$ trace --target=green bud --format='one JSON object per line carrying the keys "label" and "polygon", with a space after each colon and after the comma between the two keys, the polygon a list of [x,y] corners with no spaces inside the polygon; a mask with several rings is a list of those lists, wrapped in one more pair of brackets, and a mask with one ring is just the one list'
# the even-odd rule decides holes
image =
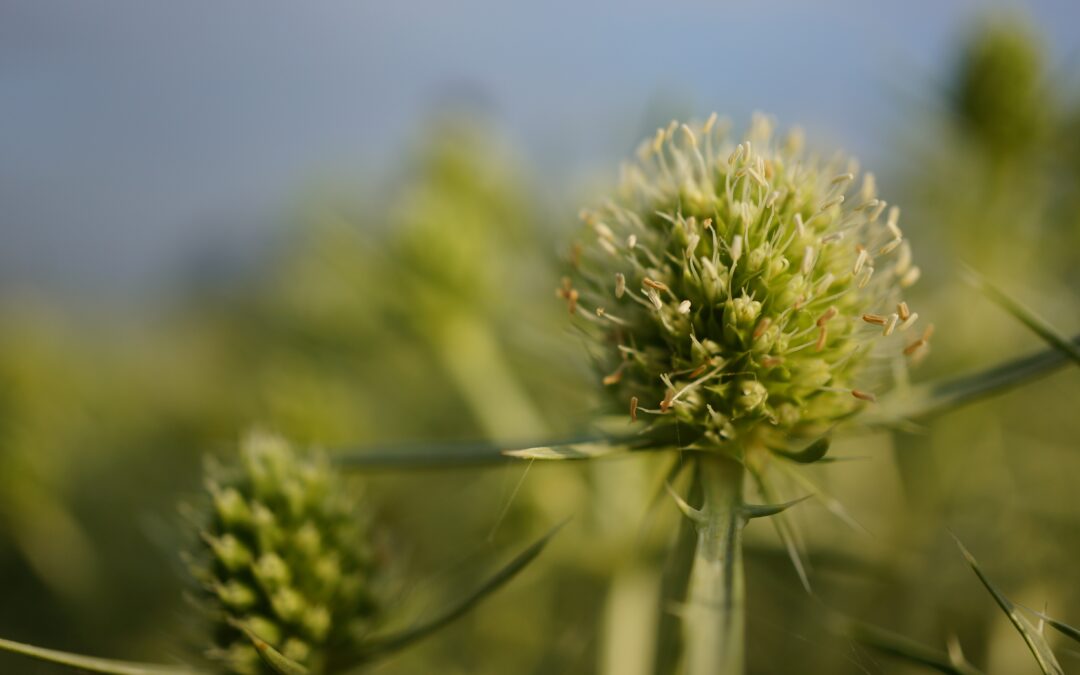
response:
{"label": "green bud", "polygon": [[281,643],[282,637],[282,632],[280,627],[273,621],[265,617],[257,615],[253,615],[241,619],[242,623],[258,637],[267,642],[273,645]]}
{"label": "green bud", "polygon": [[297,662],[302,663],[310,659],[311,654],[311,647],[306,643],[294,637],[292,637],[286,640],[281,650],[281,652],[285,657]]}
{"label": "green bud", "polygon": [[307,608],[303,598],[300,593],[294,589],[287,587],[281,587],[271,596],[271,602],[276,616],[290,623],[294,623],[303,615]]}
{"label": "green bud", "polygon": [[235,572],[243,569],[250,565],[252,557],[251,552],[235,537],[231,534],[226,534],[220,537],[207,536],[206,538],[218,561],[230,571]]}
{"label": "green bud", "polygon": [[295,537],[295,545],[297,550],[309,558],[315,557],[318,553],[321,546],[321,537],[317,528],[313,522],[308,521],[297,530]]}
{"label": "green bud", "polygon": [[747,413],[754,411],[763,405],[768,397],[768,392],[765,386],[755,380],[744,380],[736,385],[737,394],[735,401],[736,408]]}
{"label": "green bud", "polygon": [[373,588],[376,571],[363,510],[349,487],[334,473],[320,454],[298,452],[281,438],[255,434],[245,439],[236,462],[225,466],[208,465],[208,496],[201,547],[188,556],[193,576],[200,586],[209,607],[207,629],[215,644],[208,652],[230,673],[268,675],[272,672],[261,660],[238,625],[242,625],[289,658],[305,666],[314,675],[320,675],[328,665],[358,661],[362,655],[352,625],[373,625],[381,604]]}
{"label": "green bud", "polygon": [[252,571],[259,584],[268,592],[272,592],[290,583],[290,570],[282,558],[275,553],[265,553],[256,562]]}
{"label": "green bud", "polygon": [[238,527],[251,523],[251,512],[246,502],[236,489],[230,488],[223,490],[211,486],[216,513],[226,526]]}
{"label": "green bud", "polygon": [[231,610],[243,611],[253,606],[258,600],[258,594],[251,588],[247,585],[237,580],[233,579],[223,584],[218,584],[216,588],[218,596],[222,602]]}

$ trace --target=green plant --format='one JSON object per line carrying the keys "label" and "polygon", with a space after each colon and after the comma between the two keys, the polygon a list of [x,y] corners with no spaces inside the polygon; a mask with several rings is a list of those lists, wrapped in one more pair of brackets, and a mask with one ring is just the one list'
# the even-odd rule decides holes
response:
{"label": "green plant", "polygon": [[[657,672],[741,672],[743,631],[740,532],[750,517],[771,515],[799,573],[805,576],[791,526],[781,513],[793,503],[746,504],[747,482],[769,502],[772,492],[768,469],[775,464],[826,462],[830,436],[841,428],[901,428],[1041,377],[1067,363],[1071,353],[1060,345],[968,375],[909,385],[903,377],[873,405],[871,391],[882,392],[894,378],[871,354],[872,344],[881,344],[886,364],[926,350],[926,332],[896,345],[898,328],[914,316],[895,294],[916,279],[893,216],[877,221],[886,208],[874,196],[872,179],[864,183],[857,202],[844,207],[849,171],[810,159],[804,168],[796,139],[772,148],[767,123],[760,119],[751,130],[748,144],[721,149],[712,121],[697,129],[675,125],[662,129],[642,154],[656,164],[627,166],[622,192],[599,211],[583,214],[593,239],[574,250],[575,275],[565,280],[558,293],[582,325],[614,411],[621,409],[621,418],[579,438],[538,447],[509,448],[487,443],[412,447],[406,454],[382,450],[350,452],[338,459],[350,466],[411,465],[454,466],[498,461],[502,457],[555,460],[590,460],[648,451],[677,451],[665,482],[687,519],[675,540],[662,589]],[[860,635],[898,653],[912,644],[889,632],[867,627]],[[975,672],[965,661],[922,649],[921,657],[953,672]],[[691,473],[690,494],[683,498],[673,487],[684,473]],[[876,266],[876,284],[859,284],[866,266]],[[803,272],[807,246],[822,257]]]}
{"label": "green plant", "polygon": [[212,462],[206,474],[210,502],[197,517],[198,545],[189,557],[189,567],[199,586],[215,648],[208,655],[235,673],[253,674],[267,671],[245,630],[276,646],[285,657],[315,672],[333,672],[362,659],[364,639],[377,624],[382,604],[378,591],[379,562],[368,532],[367,514],[354,492],[334,476],[324,455],[298,453],[282,438],[255,432],[241,443],[239,461],[229,468]]}
{"label": "green plant", "polygon": [[324,454],[298,450],[280,437],[254,432],[243,441],[238,458],[224,465],[208,460],[206,476],[207,505],[190,513],[198,544],[187,559],[201,599],[211,666],[146,664],[83,656],[0,639],[0,649],[82,670],[121,675],[173,675],[228,671],[239,675],[339,673],[361,669],[374,660],[409,646],[453,621],[503,585],[537,557],[558,528],[535,541],[462,600],[431,617],[395,631],[379,630],[385,615],[378,579],[381,565],[369,537],[367,511]]}
{"label": "green plant", "polygon": [[744,503],[744,476],[749,472],[765,496],[770,494],[766,470],[773,452],[789,457],[821,458],[832,427],[858,413],[888,382],[889,368],[871,367],[875,352],[900,359],[924,352],[928,334],[901,342],[918,318],[899,294],[920,276],[897,222],[899,213],[877,197],[873,176],[867,173],[855,190],[857,163],[840,155],[826,162],[806,152],[799,131],[777,141],[768,118],[757,116],[741,144],[730,141],[714,116],[698,127],[673,122],[640,147],[638,161],[625,166],[619,192],[600,209],[582,213],[591,236],[575,250],[575,275],[565,281],[561,292],[571,312],[582,321],[611,400],[660,443],[696,451],[689,457],[704,500],[698,507],[679,500],[683,511],[698,524],[696,551],[682,612],[688,673],[741,673],[744,608],[740,532],[749,517],[777,514],[788,506],[750,507]]}

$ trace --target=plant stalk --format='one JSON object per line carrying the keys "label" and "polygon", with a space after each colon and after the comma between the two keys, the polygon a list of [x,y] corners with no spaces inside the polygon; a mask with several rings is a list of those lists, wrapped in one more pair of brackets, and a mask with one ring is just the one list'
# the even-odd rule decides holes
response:
{"label": "plant stalk", "polygon": [[703,498],[698,521],[697,546],[690,574],[689,590],[683,620],[683,628],[687,675],[741,675],[744,670],[745,596],[742,553],[742,529],[745,523],[743,508],[743,485],[744,467],[735,460],[717,453],[703,453],[698,459],[698,472]]}

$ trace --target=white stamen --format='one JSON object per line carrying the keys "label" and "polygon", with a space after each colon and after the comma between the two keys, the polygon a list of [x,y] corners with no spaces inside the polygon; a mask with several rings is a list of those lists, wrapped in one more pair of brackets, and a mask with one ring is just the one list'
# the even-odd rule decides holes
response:
{"label": "white stamen", "polygon": [[682,124],[680,128],[688,140],[691,145],[696,148],[697,144],[697,140],[693,132],[688,125]]}
{"label": "white stamen", "polygon": [[825,211],[835,206],[837,206],[843,203],[845,199],[844,195],[838,195],[838,196],[825,202],[820,208],[819,211]]}
{"label": "white stamen", "polygon": [[743,144],[739,144],[731,154],[728,159],[728,164],[733,166],[742,156],[744,152],[744,148]]}
{"label": "white stamen", "polygon": [[684,300],[679,304],[678,308],[678,312],[685,315],[690,313],[691,307],[691,300]]}
{"label": "white stamen", "polygon": [[646,296],[657,310],[660,310],[662,307],[662,302],[658,293],[655,289],[651,288],[644,291]]}
{"label": "white stamen", "polygon": [[884,210],[888,204],[884,201],[879,201],[879,203],[868,215],[868,220],[872,222],[876,221]]}
{"label": "white stamen", "polygon": [[742,253],[743,239],[742,235],[737,234],[733,238],[731,249],[731,255],[734,262],[737,262],[740,258]]}
{"label": "white stamen", "polygon": [[886,226],[894,236],[896,238],[902,238],[902,234],[898,226],[898,221],[900,213],[900,210],[898,206],[894,206],[890,208],[887,219]]}
{"label": "white stamen", "polygon": [[809,275],[814,263],[814,257],[815,251],[812,246],[806,246],[804,250],[804,254],[801,265],[801,270],[804,276]]}
{"label": "white stamen", "polygon": [[625,292],[626,284],[625,276],[621,273],[616,273],[615,278],[615,295],[617,299],[621,299]]}
{"label": "white stamen", "polygon": [[897,261],[894,267],[894,271],[898,276],[902,276],[911,267],[912,257],[910,247],[905,240],[899,250]]}
{"label": "white stamen", "polygon": [[903,322],[900,326],[900,331],[905,331],[913,325],[917,320],[919,316],[917,312],[915,313],[911,313],[909,317],[903,321]]}
{"label": "white stamen", "polygon": [[899,317],[898,313],[892,313],[888,318],[887,322],[883,330],[883,335],[887,336],[891,335],[896,327]]}
{"label": "white stamen", "polygon": [[691,234],[688,238],[688,243],[687,247],[685,251],[685,256],[688,258],[692,258],[695,250],[697,246],[700,241],[700,235],[696,234]]}
{"label": "white stamen", "polygon": [[897,248],[901,244],[903,240],[898,238],[899,239],[894,239],[888,242],[879,249],[878,255],[886,255],[890,253]]}
{"label": "white stamen", "polygon": [[710,133],[718,118],[717,112],[713,112],[708,118],[705,123],[702,130],[705,135]]}
{"label": "white stamen", "polygon": [[858,280],[857,285],[859,289],[865,288],[869,283],[874,271],[874,267],[868,265],[863,268],[862,277]]}
{"label": "white stamen", "polygon": [[921,275],[921,271],[919,267],[913,267],[903,275],[899,281],[899,284],[903,289],[911,286],[917,282]]}
{"label": "white stamen", "polygon": [[853,274],[857,276],[867,261],[868,257],[868,253],[864,247],[859,246],[856,260],[853,266]]}

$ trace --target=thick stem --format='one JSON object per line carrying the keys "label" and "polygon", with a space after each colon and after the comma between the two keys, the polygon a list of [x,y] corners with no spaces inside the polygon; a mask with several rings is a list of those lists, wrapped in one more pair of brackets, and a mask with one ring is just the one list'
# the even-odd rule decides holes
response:
{"label": "thick stem", "polygon": [[741,675],[744,669],[745,595],[742,553],[742,529],[745,523],[742,498],[744,467],[736,461],[718,454],[703,454],[698,460],[703,499],[698,526],[697,548],[691,571],[689,590],[683,620],[687,675]]}

